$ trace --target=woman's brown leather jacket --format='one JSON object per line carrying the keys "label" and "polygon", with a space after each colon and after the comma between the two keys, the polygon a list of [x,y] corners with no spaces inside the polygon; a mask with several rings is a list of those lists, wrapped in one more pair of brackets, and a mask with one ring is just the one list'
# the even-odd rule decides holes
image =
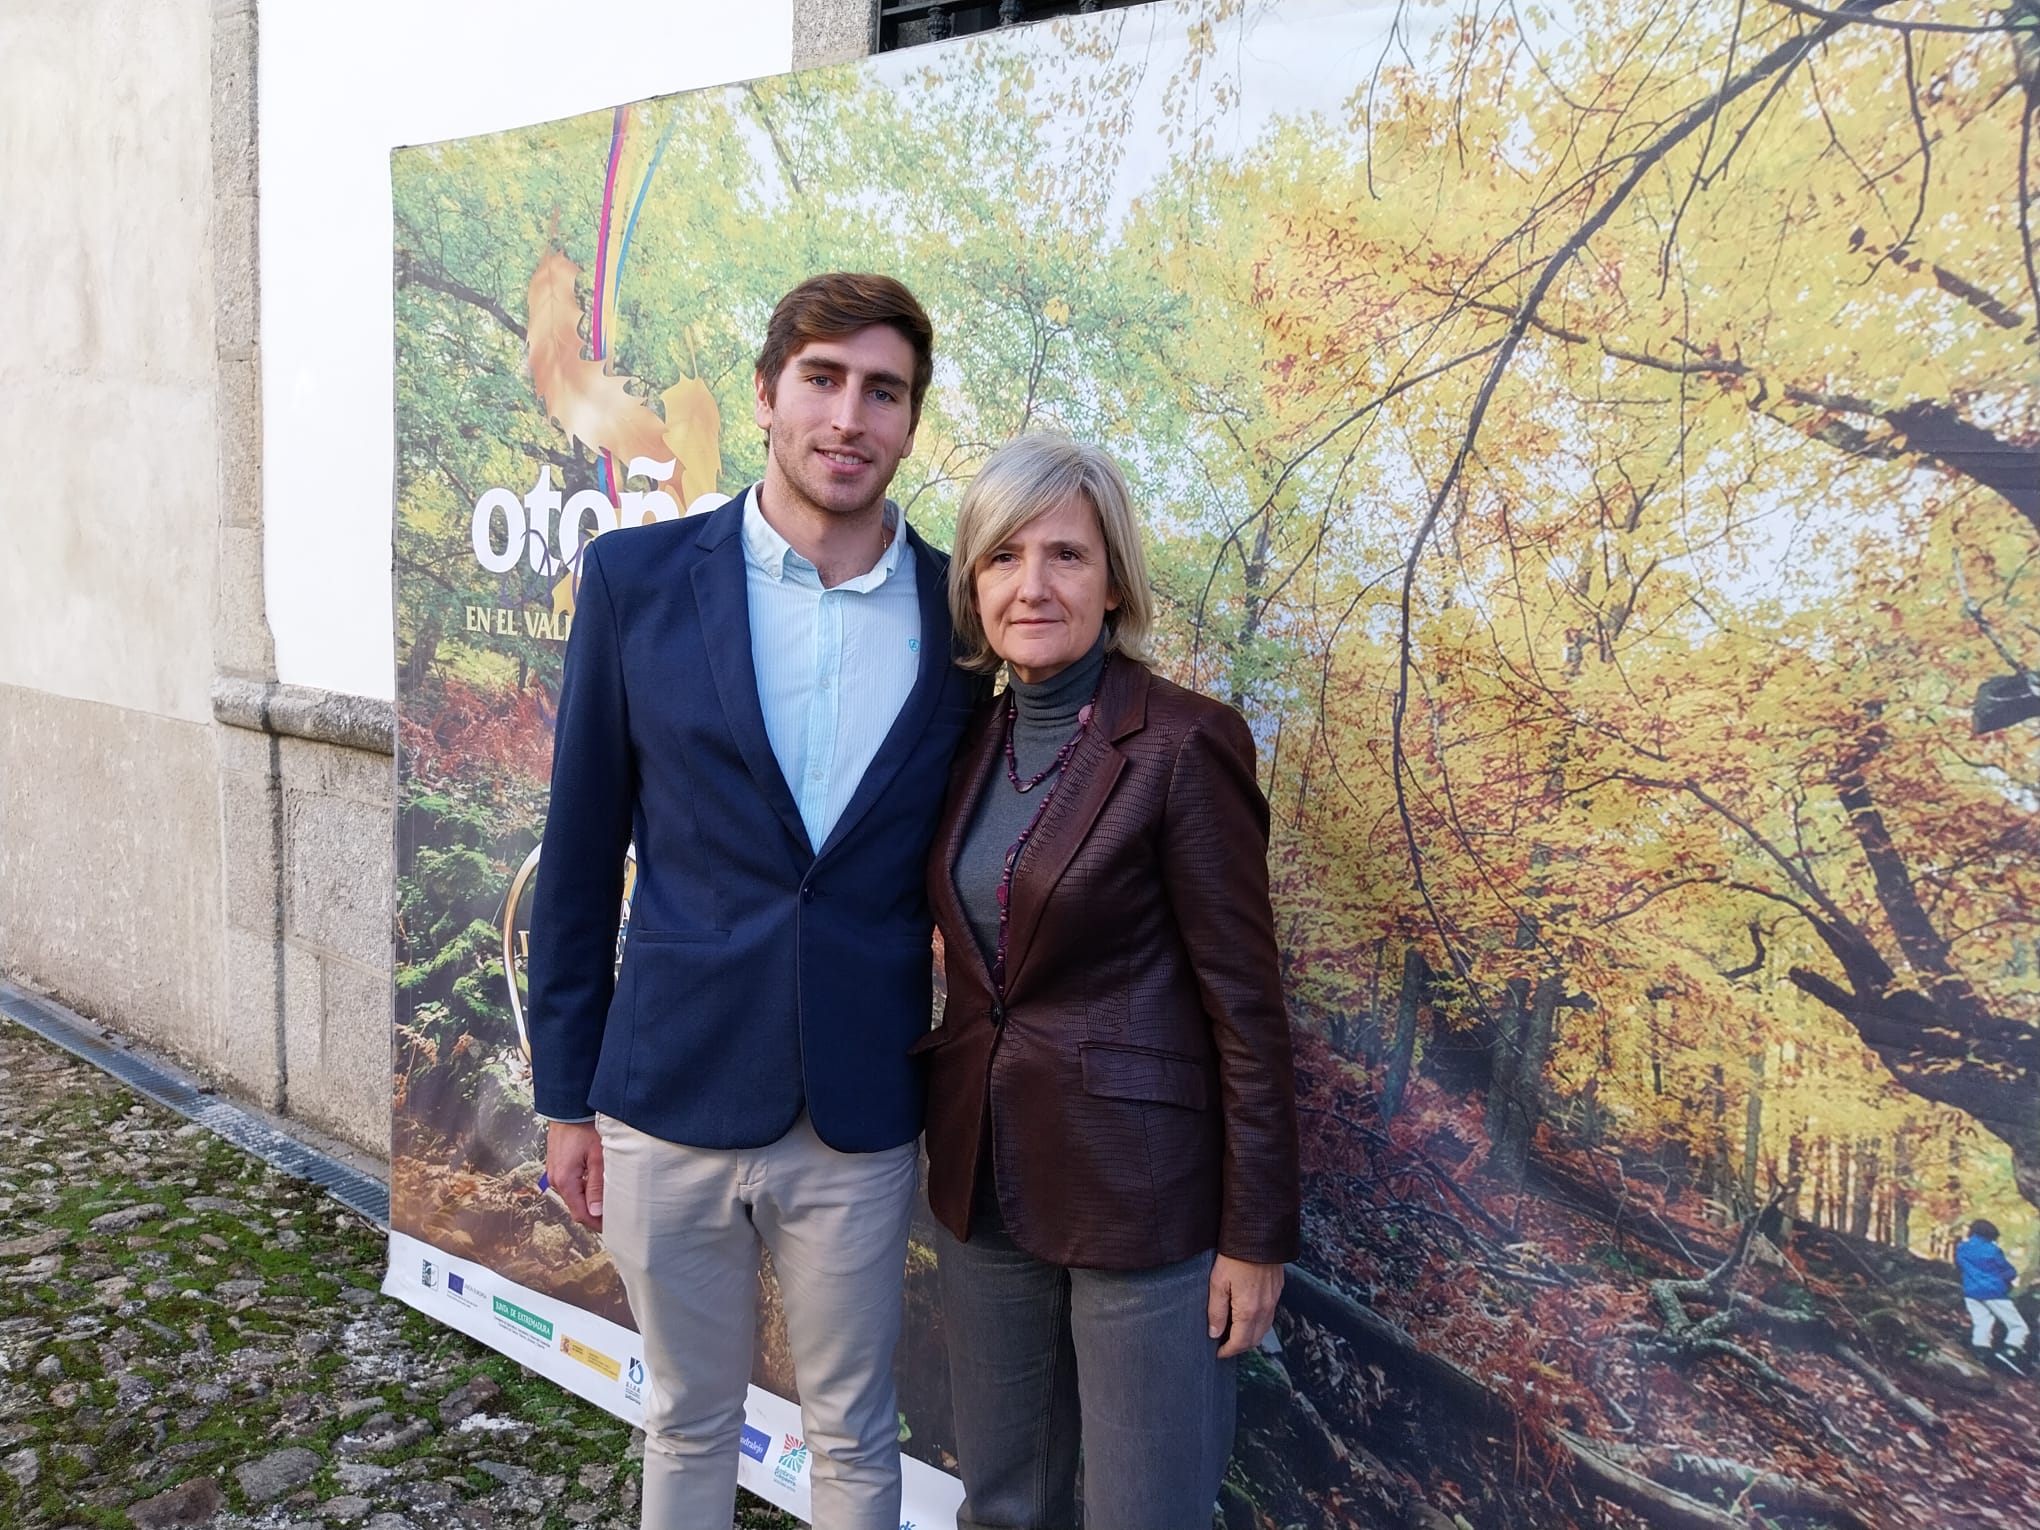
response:
{"label": "woman's brown leather jacket", "polygon": [[929,1201],[937,1219],[966,1238],[980,1153],[989,1150],[1000,1215],[1015,1244],[1042,1260],[1070,1266],[1133,1270],[1173,1262],[1209,1248],[1246,1261],[1284,1262],[1299,1253],[1298,1159],[1290,1039],[1280,986],[1267,877],[1268,808],[1256,782],[1253,738],[1237,712],[1114,655],[1104,668],[1096,710],[1020,860],[1011,886],[1006,993],[994,995],[988,966],[959,902],[951,871],[980,793],[1003,764],[1005,698],[981,704],[961,743],[930,856],[930,897],[945,944],[948,992],[944,1021],[913,1047],[928,1064]]}

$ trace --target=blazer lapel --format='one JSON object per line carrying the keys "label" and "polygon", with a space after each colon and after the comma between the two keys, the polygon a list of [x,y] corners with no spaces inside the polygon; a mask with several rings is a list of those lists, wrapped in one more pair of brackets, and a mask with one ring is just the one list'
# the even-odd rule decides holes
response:
{"label": "blazer lapel", "polygon": [[[988,993],[991,988],[990,965],[971,929],[955,878],[956,866],[966,834],[996,768],[995,762],[1003,749],[1005,705],[1003,699],[983,709],[959,746],[943,818],[938,828],[937,843],[942,875],[931,879],[930,895],[938,923],[945,929],[965,932],[961,942],[944,944],[947,961],[963,960],[973,964]],[[969,948],[961,959],[955,952],[956,943]]]}
{"label": "blazer lapel", "polygon": [[742,493],[710,516],[700,541],[708,554],[693,566],[692,579],[711,671],[726,722],[741,754],[766,801],[773,806],[805,861],[814,856],[802,819],[766,732],[751,652],[745,563],[741,531]]}
{"label": "blazer lapel", "polygon": [[906,533],[915,558],[914,566],[921,635],[915,683],[852,796],[817,854],[825,854],[850,833],[913,753],[930,718],[951,665],[952,633],[948,611],[944,562],[909,526]]}
{"label": "blazer lapel", "polygon": [[1128,761],[1116,742],[1144,726],[1148,672],[1143,666],[1108,657],[1093,720],[1071,757],[1015,872],[1010,896],[1005,987],[1010,994],[1021,974],[1049,897],[1099,817]]}

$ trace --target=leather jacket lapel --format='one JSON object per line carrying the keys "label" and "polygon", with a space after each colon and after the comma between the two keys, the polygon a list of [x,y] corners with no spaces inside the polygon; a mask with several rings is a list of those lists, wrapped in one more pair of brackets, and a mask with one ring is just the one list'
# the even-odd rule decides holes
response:
{"label": "leather jacket lapel", "polygon": [[1095,733],[1087,733],[1065,767],[1064,776],[1020,858],[1011,887],[1007,939],[1006,992],[1013,993],[1022,977],[1033,940],[1050,894],[1094,825],[1127,762],[1121,751]]}
{"label": "leather jacket lapel", "polygon": [[1100,816],[1127,762],[1116,743],[1144,726],[1149,672],[1142,666],[1108,657],[1091,724],[1066,765],[1063,776],[1017,866],[1010,894],[1005,989],[1011,995],[1021,976],[1048,899]]}
{"label": "leather jacket lapel", "polygon": [[[945,946],[945,962],[951,967],[950,982],[954,991],[954,964],[960,961],[972,965],[981,985],[989,992],[992,984],[988,960],[971,931],[955,878],[957,862],[965,837],[985,791],[993,779],[1003,750],[1005,699],[1001,696],[979,710],[960,744],[950,780],[946,805],[936,836],[933,860],[940,872],[930,878],[930,895],[937,921],[945,930],[965,931],[964,938]],[[966,948],[959,956],[956,946]]]}

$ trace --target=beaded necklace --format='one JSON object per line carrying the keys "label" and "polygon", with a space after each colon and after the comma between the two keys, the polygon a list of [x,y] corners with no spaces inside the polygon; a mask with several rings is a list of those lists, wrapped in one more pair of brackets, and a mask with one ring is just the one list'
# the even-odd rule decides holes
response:
{"label": "beaded necklace", "polygon": [[1020,855],[1038,826],[1063,778],[1060,774],[1083,737],[1095,710],[1096,695],[1078,711],[1077,727],[1048,766],[1024,783],[1020,781],[1014,745],[1017,699],[1008,704],[1005,733],[1006,775],[1015,791],[1026,795],[1054,775],[1029,821],[1007,852],[996,896],[999,913],[996,946],[991,976],[995,993],[1003,996],[1005,987],[1011,888]]}

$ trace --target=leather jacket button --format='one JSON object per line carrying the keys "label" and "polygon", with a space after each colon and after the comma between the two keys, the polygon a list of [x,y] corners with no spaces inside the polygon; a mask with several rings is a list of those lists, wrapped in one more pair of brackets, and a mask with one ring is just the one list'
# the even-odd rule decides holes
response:
{"label": "leather jacket button", "polygon": [[1005,1011],[1002,1004],[994,1003],[991,1009],[990,1015],[991,1023],[996,1026],[1002,1024],[1005,1018]]}

